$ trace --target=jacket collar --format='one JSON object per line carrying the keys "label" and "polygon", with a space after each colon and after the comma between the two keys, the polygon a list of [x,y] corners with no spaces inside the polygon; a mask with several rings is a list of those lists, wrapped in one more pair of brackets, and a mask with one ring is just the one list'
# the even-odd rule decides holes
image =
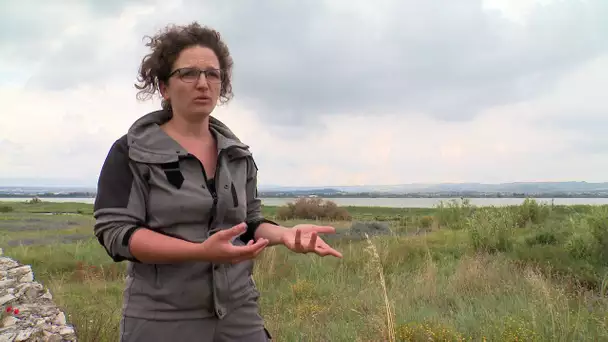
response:
{"label": "jacket collar", "polygon": [[[166,163],[178,161],[180,157],[186,157],[188,153],[180,144],[164,132],[159,126],[173,117],[171,112],[164,110],[159,110],[146,114],[134,122],[127,132],[127,139],[129,146],[129,157],[135,161],[147,163]],[[216,137],[218,149],[218,154],[225,150],[231,151],[228,155],[229,159],[250,155],[249,146],[241,142],[235,134],[223,123],[215,117],[210,116],[209,124],[211,133]]]}

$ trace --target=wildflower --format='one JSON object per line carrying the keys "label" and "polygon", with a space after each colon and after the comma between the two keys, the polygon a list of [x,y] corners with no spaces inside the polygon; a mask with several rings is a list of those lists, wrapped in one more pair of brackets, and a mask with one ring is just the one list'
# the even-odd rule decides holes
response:
{"label": "wildflower", "polygon": [[19,314],[19,309],[14,309],[14,314],[17,315]]}
{"label": "wildflower", "polygon": [[6,309],[6,312],[9,313],[13,311],[13,310],[12,306],[8,306]]}

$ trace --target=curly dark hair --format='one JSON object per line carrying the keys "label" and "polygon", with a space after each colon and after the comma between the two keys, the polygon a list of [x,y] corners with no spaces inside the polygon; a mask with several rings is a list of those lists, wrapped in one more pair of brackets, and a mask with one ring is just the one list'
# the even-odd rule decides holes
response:
{"label": "curly dark hair", "polygon": [[[227,103],[233,96],[231,77],[233,62],[228,48],[221,38],[219,32],[211,28],[202,26],[196,22],[184,26],[168,25],[153,37],[143,36],[150,41],[145,45],[153,51],[143,58],[140,66],[137,79],[139,83],[134,85],[138,90],[137,98],[141,100],[150,99],[159,89],[159,83],[166,83],[174,63],[183,49],[193,46],[199,45],[209,48],[214,51],[219,61],[223,74],[219,99],[220,103]],[[169,101],[162,100],[162,109],[171,110]]]}

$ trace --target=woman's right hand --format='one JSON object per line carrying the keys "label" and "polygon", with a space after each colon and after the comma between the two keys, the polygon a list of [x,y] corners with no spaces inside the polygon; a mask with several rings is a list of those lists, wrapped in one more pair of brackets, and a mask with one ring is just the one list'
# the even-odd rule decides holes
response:
{"label": "woman's right hand", "polygon": [[268,240],[264,239],[259,239],[254,243],[252,239],[244,246],[237,246],[233,245],[232,241],[246,231],[247,223],[241,223],[231,228],[218,231],[200,244],[200,259],[215,263],[236,263],[255,258],[268,244]]}

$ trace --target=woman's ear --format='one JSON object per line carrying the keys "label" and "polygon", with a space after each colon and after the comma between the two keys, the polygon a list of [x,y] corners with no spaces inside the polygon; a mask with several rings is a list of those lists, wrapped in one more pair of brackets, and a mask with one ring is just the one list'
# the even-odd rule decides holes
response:
{"label": "woman's ear", "polygon": [[164,100],[169,100],[169,95],[167,89],[167,85],[163,82],[159,82],[159,89],[160,93]]}

